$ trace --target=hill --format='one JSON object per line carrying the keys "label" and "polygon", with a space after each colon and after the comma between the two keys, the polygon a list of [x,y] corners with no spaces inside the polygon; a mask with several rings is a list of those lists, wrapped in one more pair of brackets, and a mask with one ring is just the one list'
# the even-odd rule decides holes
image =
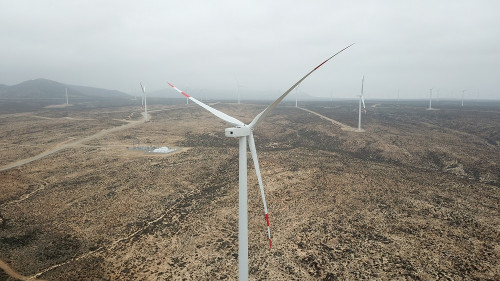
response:
{"label": "hill", "polygon": [[110,90],[99,88],[85,86],[71,85],[68,84],[67,87],[78,92],[82,93],[86,96],[90,97],[105,98],[130,98],[132,97],[127,94],[116,90]]}
{"label": "hill", "polygon": [[84,86],[70,85],[46,79],[35,79],[33,80],[29,80],[12,86],[0,85],[0,98],[5,99],[58,99],[65,100],[66,94],[66,89],[68,89],[68,94],[70,98],[77,99],[113,98],[130,98],[130,96],[124,93],[114,90],[110,90]]}
{"label": "hill", "polygon": [[69,104],[78,107],[84,107],[107,106],[129,104],[131,97],[124,93],[114,90],[110,90],[84,86],[70,85],[46,79],[33,79],[12,86],[0,84],[0,114],[7,114],[37,110],[48,106],[63,105],[66,103],[66,89],[68,92]]}
{"label": "hill", "polygon": [[[64,84],[49,80],[45,79],[37,79],[25,81],[16,85],[10,86],[5,86],[0,88],[0,98],[5,99],[65,99],[65,91],[66,87]],[[79,97],[83,96],[81,92],[76,92],[72,95],[76,95]]]}

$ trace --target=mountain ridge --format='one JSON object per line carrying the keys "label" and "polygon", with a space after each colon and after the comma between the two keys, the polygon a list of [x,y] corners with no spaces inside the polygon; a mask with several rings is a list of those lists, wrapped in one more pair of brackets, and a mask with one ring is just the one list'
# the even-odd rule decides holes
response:
{"label": "mountain ridge", "polygon": [[67,84],[43,78],[37,78],[39,79],[28,80],[12,86],[0,84],[0,98],[7,99],[66,99],[66,89],[68,89],[68,97],[75,99],[116,98],[131,98],[131,96],[125,93],[115,90],[111,90],[87,86],[83,86]]}

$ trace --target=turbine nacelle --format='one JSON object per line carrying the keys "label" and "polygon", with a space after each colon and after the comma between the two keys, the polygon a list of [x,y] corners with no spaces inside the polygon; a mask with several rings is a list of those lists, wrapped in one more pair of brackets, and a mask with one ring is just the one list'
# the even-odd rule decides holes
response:
{"label": "turbine nacelle", "polygon": [[243,125],[245,126],[239,126],[225,129],[225,136],[228,137],[235,137],[233,138],[241,137],[245,137],[250,135],[252,131],[252,130],[249,126]]}

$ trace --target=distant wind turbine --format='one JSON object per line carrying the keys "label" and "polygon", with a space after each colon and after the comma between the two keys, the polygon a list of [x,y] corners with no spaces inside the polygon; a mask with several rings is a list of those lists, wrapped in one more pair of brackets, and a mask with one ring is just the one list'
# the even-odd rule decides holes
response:
{"label": "distant wind turbine", "polygon": [[430,90],[429,88],[430,94],[429,106],[428,110],[432,110],[432,92],[433,88],[431,88]]}
{"label": "distant wind turbine", "polygon": [[140,84],[143,94],[143,104],[144,108],[145,112],[144,110],[144,115],[145,121],[148,121],[147,104],[146,92],[145,88],[142,84],[142,82],[140,82]]}
{"label": "distant wind turbine", "polygon": [[235,77],[236,82],[237,86],[237,103],[239,104],[241,103],[240,98],[240,85],[238,79]]}
{"label": "distant wind turbine", "polygon": [[363,105],[363,110],[366,114],[366,109],[364,99],[364,95],[363,97],[364,91],[364,75],[362,79],[361,95],[359,95],[359,110],[358,127],[358,131],[362,131],[361,126],[361,115],[362,117],[361,111],[362,113],[361,105]]}
{"label": "distant wind turbine", "polygon": [[141,101],[141,105],[144,109],[145,92],[144,89],[143,90],[142,85],[141,83],[141,88],[143,91]]}
{"label": "distant wind turbine", "polygon": [[239,280],[244,281],[248,280],[248,222],[247,189],[247,141],[250,149],[255,168],[259,184],[264,207],[265,216],[267,225],[269,245],[271,248],[271,238],[269,224],[269,216],[267,212],[267,208],[261,175],[254,141],[253,132],[255,126],[259,123],[296,87],[313,72],[336,55],[353,45],[353,43],[338,52],[313,69],[303,77],[269,106],[255,117],[251,123],[247,125],[239,120],[232,117],[205,104],[185,93],[169,83],[170,86],[194,102],[221,119],[235,126],[235,127],[225,129],[225,136],[230,137],[239,138],[239,213],[238,236],[238,254]]}
{"label": "distant wind turbine", "polygon": [[68,96],[68,90],[69,89],[65,88],[66,96],[66,105],[70,104],[69,103]]}
{"label": "distant wind turbine", "polygon": [[464,104],[464,94],[466,90],[462,90],[462,94],[461,105],[463,108]]}
{"label": "distant wind turbine", "polygon": [[300,85],[299,85],[294,89],[296,90],[295,93],[296,94],[295,105],[296,109],[298,106],[298,98],[299,92],[298,94],[298,89]]}

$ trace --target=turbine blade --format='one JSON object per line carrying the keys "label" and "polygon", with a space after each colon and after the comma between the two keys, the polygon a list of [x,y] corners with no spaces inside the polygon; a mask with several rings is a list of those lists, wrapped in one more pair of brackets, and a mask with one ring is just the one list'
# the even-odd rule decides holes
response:
{"label": "turbine blade", "polygon": [[361,95],[362,105],[363,103],[363,108],[366,109],[363,95]]}
{"label": "turbine blade", "polygon": [[140,82],[141,89],[143,94],[142,96],[141,103],[142,107],[144,107],[145,95],[145,88],[142,84],[142,82]]}
{"label": "turbine blade", "polygon": [[244,123],[222,112],[215,109],[196,99],[190,96],[173,85],[169,83],[168,83],[170,86],[183,95],[194,102],[210,112],[221,119],[227,122],[236,126],[242,126],[245,124]]}
{"label": "turbine blade", "polygon": [[143,93],[145,96],[145,88],[142,84],[142,82],[140,82],[140,85]]}
{"label": "turbine blade", "polygon": [[353,45],[355,44],[353,43],[336,53],[316,67],[308,73],[297,82],[289,89],[284,93],[275,101],[263,111],[256,116],[249,126],[253,128],[266,116],[298,85],[312,73],[328,61],[337,55]]}
{"label": "turbine blade", "polygon": [[363,96],[364,92],[364,77],[363,75],[362,81],[361,96]]}
{"label": "turbine blade", "polygon": [[258,161],[255,144],[253,136],[253,132],[252,134],[251,132],[248,138],[248,142],[256,173],[259,184],[262,199],[263,203],[265,216],[267,225],[268,238],[270,249],[271,247],[271,236],[269,218],[266,201],[264,189]]}

